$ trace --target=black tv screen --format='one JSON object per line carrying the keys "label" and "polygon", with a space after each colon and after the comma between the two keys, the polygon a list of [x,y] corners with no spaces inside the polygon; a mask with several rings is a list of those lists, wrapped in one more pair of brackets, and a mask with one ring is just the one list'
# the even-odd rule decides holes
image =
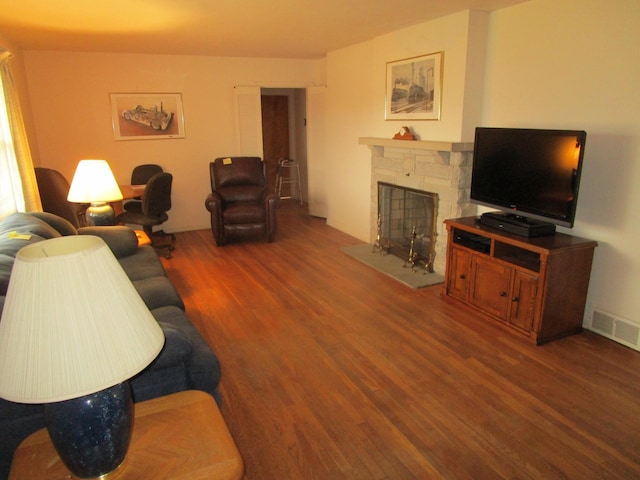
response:
{"label": "black tv screen", "polygon": [[501,210],[519,216],[572,228],[574,222],[586,136],[586,132],[575,130],[553,130],[477,127],[475,135],[470,198],[472,202]]}

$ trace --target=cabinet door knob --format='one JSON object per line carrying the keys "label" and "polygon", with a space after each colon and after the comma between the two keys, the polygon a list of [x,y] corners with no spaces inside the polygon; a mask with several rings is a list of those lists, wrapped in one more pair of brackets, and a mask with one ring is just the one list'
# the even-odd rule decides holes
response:
{"label": "cabinet door knob", "polygon": [[504,291],[500,291],[499,295],[502,297],[505,297],[506,296],[506,292]]}
{"label": "cabinet door knob", "polygon": [[466,278],[465,274],[461,274],[460,273],[459,278],[464,280]]}
{"label": "cabinet door knob", "polygon": [[519,297],[516,296],[511,299],[513,303],[514,302],[519,302]]}

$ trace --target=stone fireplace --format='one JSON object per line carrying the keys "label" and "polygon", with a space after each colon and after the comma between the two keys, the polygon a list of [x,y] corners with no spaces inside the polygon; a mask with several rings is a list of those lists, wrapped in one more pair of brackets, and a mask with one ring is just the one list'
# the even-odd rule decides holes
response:
{"label": "stone fireplace", "polygon": [[371,151],[371,160],[370,241],[374,242],[377,234],[378,208],[378,182],[401,186],[437,195],[433,268],[436,273],[443,274],[445,269],[447,234],[443,221],[448,218],[455,218],[476,215],[476,206],[469,201],[473,143],[461,143],[400,140],[364,137],[359,139],[359,143],[368,145]]}
{"label": "stone fireplace", "polygon": [[436,218],[438,194],[427,192],[384,182],[378,182],[378,221],[381,227],[375,232],[381,236],[376,235],[377,247],[387,251],[405,260],[409,264],[424,267],[428,272],[433,272],[433,261],[434,255]]}

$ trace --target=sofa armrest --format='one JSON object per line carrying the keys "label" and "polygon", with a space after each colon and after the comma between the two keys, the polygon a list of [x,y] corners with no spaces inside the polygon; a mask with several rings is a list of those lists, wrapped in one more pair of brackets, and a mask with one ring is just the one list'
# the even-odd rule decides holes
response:
{"label": "sofa armrest", "polygon": [[219,402],[218,387],[221,376],[220,365],[215,353],[188,318],[184,312],[175,307],[168,306],[151,310],[153,314],[165,331],[169,332],[171,328],[179,332],[182,338],[188,339],[191,349],[187,365],[188,388],[209,392]]}
{"label": "sofa armrest", "polygon": [[209,212],[213,213],[216,212],[220,212],[222,208],[223,202],[222,198],[218,192],[212,192],[206,197],[205,202],[205,206]]}
{"label": "sofa armrest", "polygon": [[277,210],[280,203],[280,199],[279,195],[274,192],[266,192],[263,199],[266,211],[266,215],[268,238],[268,242],[273,242],[275,233],[277,229]]}
{"label": "sofa armrest", "polygon": [[93,235],[102,238],[112,251],[116,258],[120,258],[135,254],[138,250],[138,240],[134,230],[127,226],[104,226],[82,227],[78,230],[78,234],[87,235]]}
{"label": "sofa armrest", "polygon": [[210,213],[210,220],[212,233],[218,246],[222,246],[224,242],[223,229],[223,219],[222,210],[224,201],[220,194],[214,191],[207,196],[205,200],[205,206]]}
{"label": "sofa armrest", "polygon": [[30,212],[30,215],[44,221],[60,233],[60,235],[65,236],[73,235],[77,234],[76,228],[66,219],[54,214],[47,212]]}

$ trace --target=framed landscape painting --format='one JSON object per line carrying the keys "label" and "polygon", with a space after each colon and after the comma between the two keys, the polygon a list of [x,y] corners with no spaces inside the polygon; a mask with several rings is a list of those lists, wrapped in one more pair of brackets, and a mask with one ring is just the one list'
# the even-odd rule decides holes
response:
{"label": "framed landscape painting", "polygon": [[385,120],[439,120],[441,113],[443,59],[444,51],[387,63],[386,84]]}
{"label": "framed landscape painting", "polygon": [[181,94],[177,93],[110,93],[112,121],[115,140],[167,139],[185,137]]}

